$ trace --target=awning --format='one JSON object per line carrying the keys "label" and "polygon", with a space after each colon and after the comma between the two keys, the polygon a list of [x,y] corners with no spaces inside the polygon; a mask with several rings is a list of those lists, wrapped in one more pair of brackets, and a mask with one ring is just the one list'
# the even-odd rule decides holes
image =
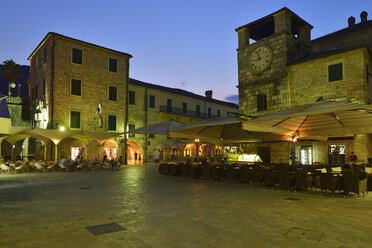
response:
{"label": "awning", "polygon": [[313,103],[294,107],[286,110],[256,118],[248,121],[244,121],[242,127],[247,130],[262,132],[271,132],[289,136],[305,137],[328,136],[346,136],[358,134],[372,133],[372,105],[367,105],[352,103],[332,101],[321,101]]}
{"label": "awning", "polygon": [[176,129],[181,127],[186,125],[184,124],[174,120],[170,120],[170,121],[158,123],[150,125],[133,130],[132,130],[127,133],[134,134],[169,134],[170,130]]}
{"label": "awning", "polygon": [[198,138],[202,140],[207,141],[222,143],[229,143],[252,142],[257,142],[267,140],[281,140],[281,136],[274,134],[270,133],[258,132],[252,132],[242,129],[241,125],[241,121],[236,117],[232,117],[230,116],[228,117],[205,120],[185,126],[181,128],[174,130],[170,130],[170,137],[175,138],[186,138],[193,139]]}

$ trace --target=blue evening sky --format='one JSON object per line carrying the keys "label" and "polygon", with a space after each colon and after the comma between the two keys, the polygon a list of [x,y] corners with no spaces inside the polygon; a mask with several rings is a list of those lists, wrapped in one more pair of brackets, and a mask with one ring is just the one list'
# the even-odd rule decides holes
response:
{"label": "blue evening sky", "polygon": [[185,1],[169,0],[62,0],[2,0],[0,7],[1,28],[0,49],[0,62],[11,58],[20,64],[28,65],[28,56],[49,31],[55,32],[85,41],[132,54],[130,66],[130,77],[147,82],[183,89],[204,95],[204,91],[212,89],[214,98],[223,100],[238,93],[236,86],[238,81],[236,48],[238,43],[235,28],[244,25],[280,9],[285,5],[313,26],[312,39],[346,27],[348,17],[353,15],[359,23],[361,11],[366,10],[372,17],[372,0],[314,0],[310,1],[296,0],[228,0],[189,0]]}

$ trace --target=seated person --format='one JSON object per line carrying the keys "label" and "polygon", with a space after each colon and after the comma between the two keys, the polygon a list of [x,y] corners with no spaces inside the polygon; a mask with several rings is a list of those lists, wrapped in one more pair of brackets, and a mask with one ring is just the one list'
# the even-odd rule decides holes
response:
{"label": "seated person", "polygon": [[225,157],[224,156],[224,160],[223,164],[227,166],[230,166],[231,164],[229,160]]}

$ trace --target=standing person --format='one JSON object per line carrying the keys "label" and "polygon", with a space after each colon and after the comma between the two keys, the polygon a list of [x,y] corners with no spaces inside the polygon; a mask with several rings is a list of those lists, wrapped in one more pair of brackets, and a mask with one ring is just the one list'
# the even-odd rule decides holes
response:
{"label": "standing person", "polygon": [[141,154],[139,154],[139,164],[141,161]]}
{"label": "standing person", "polygon": [[137,152],[134,153],[134,157],[135,163],[137,160],[137,156],[138,156]]}
{"label": "standing person", "polygon": [[160,155],[158,151],[156,149],[154,152],[154,161],[157,162],[159,161],[159,155]]}

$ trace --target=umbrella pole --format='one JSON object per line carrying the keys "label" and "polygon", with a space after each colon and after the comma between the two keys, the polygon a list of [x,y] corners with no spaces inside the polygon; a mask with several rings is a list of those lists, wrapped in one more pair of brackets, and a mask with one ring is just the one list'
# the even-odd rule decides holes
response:
{"label": "umbrella pole", "polygon": [[295,148],[295,142],[291,142],[291,154],[292,166],[294,166],[296,162],[295,153],[296,155]]}
{"label": "umbrella pole", "polygon": [[59,162],[58,161],[58,144],[55,144],[55,163]]}

